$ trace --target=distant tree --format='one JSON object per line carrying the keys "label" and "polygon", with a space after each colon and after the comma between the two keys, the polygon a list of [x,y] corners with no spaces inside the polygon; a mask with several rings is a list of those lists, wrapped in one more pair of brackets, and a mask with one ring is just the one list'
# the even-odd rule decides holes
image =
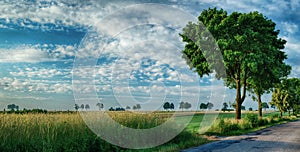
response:
{"label": "distant tree", "polygon": [[130,110],[132,108],[130,106],[126,106],[126,110]]}
{"label": "distant tree", "polygon": [[207,105],[207,107],[209,110],[213,108],[214,104],[213,106],[213,103],[208,102]]}
{"label": "distant tree", "polygon": [[227,103],[225,102],[224,101],[222,111],[225,112],[228,108],[229,107]]}
{"label": "distant tree", "polygon": [[241,108],[241,110],[246,110],[246,107],[242,105]]}
{"label": "distant tree", "polygon": [[271,109],[272,107],[275,112],[276,106],[271,104]]}
{"label": "distant tree", "polygon": [[202,103],[200,105],[200,109],[203,110],[208,108],[207,105],[208,104]]}
{"label": "distant tree", "polygon": [[12,111],[18,110],[17,111],[19,110],[19,106],[14,104],[11,104],[7,106],[7,109],[10,109]]}
{"label": "distant tree", "polygon": [[170,104],[170,109],[173,110],[175,109],[175,107],[173,103]]}
{"label": "distant tree", "polygon": [[184,108],[185,109],[184,105],[185,107],[185,103],[183,101],[179,103],[179,109],[182,109],[182,112]]}
{"label": "distant tree", "polygon": [[190,103],[186,102],[184,104],[184,109],[186,109],[186,110],[191,108],[192,106]]}
{"label": "distant tree", "polygon": [[[236,103],[230,103],[231,108],[235,109],[236,111]],[[242,105],[240,106],[241,108],[241,110],[246,110],[246,107]]]}
{"label": "distant tree", "polygon": [[164,109],[166,110],[170,109],[170,103],[169,102],[165,102],[163,106]]}
{"label": "distant tree", "polygon": [[141,105],[139,104],[136,105],[137,110],[140,110],[141,109]]}
{"label": "distant tree", "polygon": [[236,109],[236,103],[232,102],[234,103],[229,102],[230,107],[234,109]]}
{"label": "distant tree", "polygon": [[98,103],[95,105],[99,107],[99,111],[100,110],[104,108],[104,104],[102,103]]}
{"label": "distant tree", "polygon": [[262,108],[266,111],[266,109],[270,108],[269,107],[269,106],[267,102],[263,102],[262,104]]}
{"label": "distant tree", "polygon": [[81,105],[80,107],[83,111],[85,107],[84,104],[81,104]]}
{"label": "distant tree", "polygon": [[118,107],[114,110],[117,111],[125,111],[125,109],[120,107]]}
{"label": "distant tree", "polygon": [[111,108],[110,106],[109,111],[115,111],[115,110],[112,106]]}
{"label": "distant tree", "polygon": [[135,104],[133,107],[133,110],[136,110],[137,108],[137,106]]}
{"label": "distant tree", "polygon": [[80,108],[78,104],[74,104],[76,105],[74,107],[77,112],[79,108]]}
{"label": "distant tree", "polygon": [[253,111],[253,107],[252,109],[250,106],[249,111]]}
{"label": "distant tree", "polygon": [[86,110],[90,109],[90,108],[89,104],[86,104],[85,107]]}
{"label": "distant tree", "polygon": [[133,110],[137,110],[141,109],[141,105],[139,104],[137,104],[133,106]]}

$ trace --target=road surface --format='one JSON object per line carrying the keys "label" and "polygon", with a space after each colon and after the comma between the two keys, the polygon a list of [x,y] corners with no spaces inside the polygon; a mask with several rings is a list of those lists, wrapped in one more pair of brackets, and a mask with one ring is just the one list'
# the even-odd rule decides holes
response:
{"label": "road surface", "polygon": [[245,135],[228,137],[220,138],[219,141],[214,142],[204,145],[181,151],[184,152],[300,152],[300,122],[299,120],[291,122],[284,124],[279,125],[268,128],[252,133]]}

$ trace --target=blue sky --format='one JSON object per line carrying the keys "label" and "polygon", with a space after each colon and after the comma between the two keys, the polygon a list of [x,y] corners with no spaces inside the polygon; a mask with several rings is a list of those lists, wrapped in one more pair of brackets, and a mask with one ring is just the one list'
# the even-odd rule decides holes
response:
{"label": "blue sky", "polygon": [[[154,0],[106,1],[82,1],[78,0],[72,1],[64,0],[56,1],[23,0],[19,1],[0,1],[0,109],[6,108],[7,104],[16,103],[22,108],[40,108],[54,110],[62,110],[73,109],[75,103],[81,104],[89,103],[94,110],[96,102],[103,102],[106,109],[112,106],[131,106],[138,103],[146,110],[159,109],[164,101],[170,101],[176,103],[183,101],[191,102],[194,108],[198,104],[198,98],[203,102],[211,101],[216,104],[224,102],[233,101],[235,96],[235,91],[223,87],[222,82],[216,81],[213,77],[206,77],[199,79],[195,73],[191,72],[180,55],[183,46],[178,35],[179,27],[173,26],[164,21],[159,21],[144,14],[136,14],[128,7],[146,3],[164,4],[190,14],[196,17],[205,9],[212,7],[222,8],[229,12],[235,11],[242,12],[258,11],[274,21],[281,32],[280,37],[288,41],[285,50],[289,59],[285,61],[293,67],[290,77],[299,77],[300,68],[298,59],[300,54],[299,34],[300,12],[299,14],[300,0],[268,0],[264,1],[254,0],[245,1],[235,0],[174,0],[158,1]],[[176,15],[158,7],[156,11],[152,9],[152,15],[158,14],[167,18],[169,22],[175,23],[177,19],[187,20],[184,16]],[[118,33],[113,37],[107,37],[98,33],[97,29]],[[146,17],[159,25],[147,24],[140,25],[135,24]],[[256,108],[256,104],[248,97],[244,105]],[[90,58],[96,59],[94,63],[87,64]],[[82,63],[86,64],[79,69],[76,63]],[[137,11],[143,10],[148,11],[146,6]],[[263,100],[269,100],[269,96],[264,96]],[[116,31],[119,27],[123,27],[122,31]],[[96,32],[97,38],[93,37]]]}

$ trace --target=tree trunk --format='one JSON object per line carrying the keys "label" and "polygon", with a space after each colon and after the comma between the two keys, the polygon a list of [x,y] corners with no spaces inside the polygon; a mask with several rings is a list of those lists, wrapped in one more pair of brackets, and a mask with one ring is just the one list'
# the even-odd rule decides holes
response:
{"label": "tree trunk", "polygon": [[236,118],[237,120],[241,119],[241,102],[236,102]]}
{"label": "tree trunk", "polygon": [[240,81],[238,80],[236,80],[236,110],[235,108],[236,112],[236,118],[237,120],[241,119],[241,90]]}
{"label": "tree trunk", "polygon": [[257,94],[258,104],[258,113],[259,117],[262,117],[262,108],[261,95],[259,94]]}
{"label": "tree trunk", "polygon": [[281,119],[283,115],[281,111],[280,114]]}

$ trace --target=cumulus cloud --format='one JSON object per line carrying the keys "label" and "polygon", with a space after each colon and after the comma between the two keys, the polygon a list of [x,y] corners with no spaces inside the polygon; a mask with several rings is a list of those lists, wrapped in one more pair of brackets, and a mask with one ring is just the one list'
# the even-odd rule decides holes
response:
{"label": "cumulus cloud", "polygon": [[40,69],[36,67],[32,67],[34,68],[25,68],[24,70],[20,69],[18,70],[20,71],[14,71],[10,72],[11,75],[15,77],[20,77],[37,78],[48,78],[59,77],[63,78],[64,77],[68,77],[68,75],[71,75],[71,70],[65,69],[50,69],[42,68]]}
{"label": "cumulus cloud", "polygon": [[7,49],[0,49],[0,62],[40,62],[47,61],[51,60],[47,52],[45,52],[39,49],[27,47],[17,47],[19,48]]}
{"label": "cumulus cloud", "polygon": [[283,28],[285,29],[283,31],[287,33],[288,35],[297,33],[299,30],[298,25],[294,23],[290,22],[285,22],[281,23]]}
{"label": "cumulus cloud", "polygon": [[3,86],[3,89],[8,91],[15,92],[24,92],[43,93],[59,93],[57,94],[68,93],[68,94],[72,93],[72,86],[70,83],[66,82],[62,82],[46,80],[39,80],[23,79],[19,79],[7,77],[2,77],[4,78],[0,78],[0,86]]}
{"label": "cumulus cloud", "polygon": [[46,44],[42,45],[41,44],[37,45],[22,45],[14,47],[6,48],[0,48],[0,62],[14,63],[17,62],[25,62],[30,63],[30,62],[34,63],[41,62],[54,61],[58,61],[67,60],[68,57],[73,57],[74,59],[74,55],[76,51],[76,46],[72,45],[50,45]]}

